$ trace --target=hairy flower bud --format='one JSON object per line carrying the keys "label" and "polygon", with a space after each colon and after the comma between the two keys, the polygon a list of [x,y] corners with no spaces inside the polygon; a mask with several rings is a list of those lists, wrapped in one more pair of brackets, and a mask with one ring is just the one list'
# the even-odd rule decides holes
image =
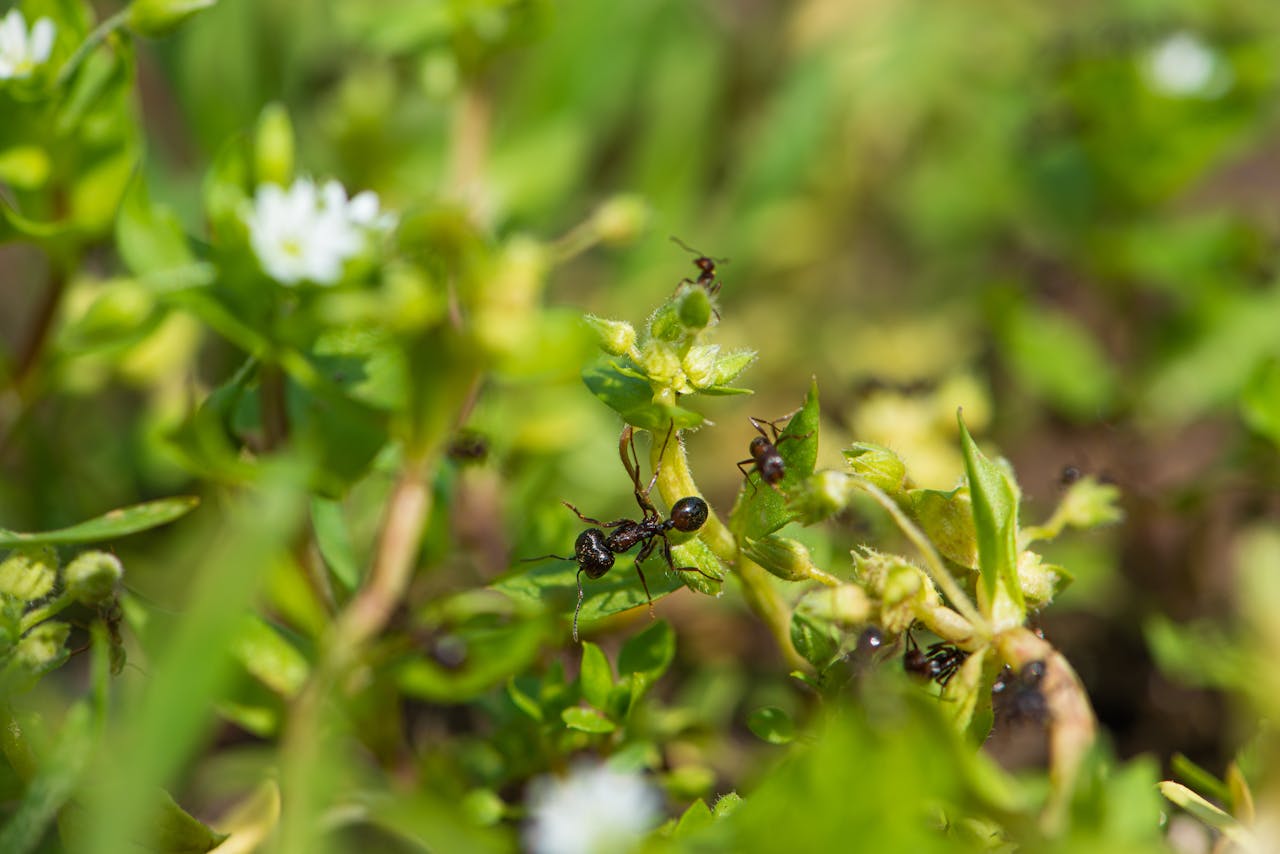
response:
{"label": "hairy flower bud", "polygon": [[56,551],[51,545],[20,547],[11,552],[0,564],[0,594],[25,602],[37,600],[47,595],[53,588],[56,578],[58,563]]}
{"label": "hairy flower bud", "polygon": [[672,347],[662,341],[650,340],[641,351],[639,363],[653,381],[665,385],[677,385],[684,381],[680,357]]}
{"label": "hairy flower bud", "polygon": [[47,621],[32,628],[15,647],[14,654],[15,660],[26,669],[38,672],[43,672],[59,664],[67,655],[64,645],[70,630],[70,625],[60,621]]}
{"label": "hairy flower bud", "polygon": [[872,614],[872,605],[865,591],[859,586],[852,584],[841,584],[835,587],[825,587],[811,591],[803,598],[799,607],[815,618],[839,624],[847,628],[862,625],[868,621]]}
{"label": "hairy flower bud", "polygon": [[600,241],[606,244],[624,244],[633,240],[644,231],[650,216],[649,208],[641,197],[632,195],[620,195],[607,200],[597,208],[592,217],[592,223]]}
{"label": "hairy flower bud", "polygon": [[689,286],[684,289],[679,299],[678,314],[681,323],[688,331],[696,331],[706,327],[712,316],[712,307],[710,297],[705,288],[698,286]]}
{"label": "hairy flower bud", "polygon": [[68,564],[64,571],[64,582],[67,592],[79,602],[89,605],[98,604],[114,595],[117,584],[123,575],[123,567],[119,559],[110,553],[95,550],[81,553]]}
{"label": "hairy flower bud", "polygon": [[776,577],[789,581],[803,581],[814,577],[816,568],[812,562],[808,550],[804,545],[793,539],[771,535],[767,535],[758,539],[746,539],[743,549],[744,554]]}
{"label": "hairy flower bud", "polygon": [[805,480],[792,496],[791,507],[796,510],[801,521],[810,524],[827,518],[844,510],[858,488],[854,478],[846,473],[830,470],[820,470]]}
{"label": "hairy flower bud", "polygon": [[588,314],[584,317],[588,325],[596,332],[601,348],[611,355],[619,356],[628,353],[635,343],[636,339],[636,332],[629,322],[611,320]]}
{"label": "hairy flower bud", "polygon": [[705,388],[715,384],[716,376],[716,363],[720,348],[716,345],[693,346],[684,357],[682,363],[684,371],[691,385],[696,388]]}
{"label": "hairy flower bud", "polygon": [[890,495],[895,495],[903,489],[906,481],[906,467],[901,458],[891,450],[883,446],[870,443],[856,443],[843,452],[854,474],[861,477]]}
{"label": "hairy flower bud", "polygon": [[295,143],[293,129],[287,112],[281,103],[273,103],[265,107],[260,115],[256,131],[254,145],[255,175],[259,184],[273,183],[282,186],[287,186],[293,181]]}

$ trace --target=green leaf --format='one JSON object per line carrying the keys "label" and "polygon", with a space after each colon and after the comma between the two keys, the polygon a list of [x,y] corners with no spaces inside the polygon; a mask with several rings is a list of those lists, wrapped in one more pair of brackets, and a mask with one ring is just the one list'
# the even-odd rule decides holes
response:
{"label": "green leaf", "polygon": [[580,676],[583,697],[597,709],[608,712],[610,695],[614,686],[611,668],[607,658],[599,646],[590,642],[582,642],[582,660]]}
{"label": "green leaf", "polygon": [[1259,841],[1253,838],[1252,834],[1234,818],[1222,809],[1181,784],[1170,781],[1163,781],[1158,784],[1161,794],[1170,801],[1210,827],[1218,831],[1245,851],[1260,851]]}
{"label": "green leaf", "polygon": [[195,262],[179,220],[172,211],[151,202],[144,180],[136,174],[125,197],[116,221],[116,244],[122,260],[133,273],[140,276],[190,266]]}
{"label": "green leaf", "polygon": [[96,542],[113,539],[151,529],[171,522],[191,512],[200,503],[196,496],[183,496],[148,502],[114,510],[95,518],[69,527],[47,532],[31,533],[21,533],[0,529],[0,548],[25,544],[75,544]]}
{"label": "green leaf", "polygon": [[12,811],[7,813],[4,825],[0,832],[0,851],[22,854],[35,850],[59,811],[69,800],[89,759],[92,748],[92,717],[88,703],[81,701],[71,706],[50,754],[43,759],[36,774],[26,785],[21,800]]}
{"label": "green leaf", "polygon": [[693,537],[683,543],[673,545],[672,552],[674,566],[678,568],[695,568],[702,571],[691,571],[673,572],[663,563],[663,575],[676,575],[688,588],[702,594],[714,596],[719,595],[723,586],[724,574],[722,564],[708,545],[699,538]]}
{"label": "green leaf", "polygon": [[718,818],[722,818],[733,813],[737,809],[744,803],[744,799],[733,790],[721,796],[716,802],[713,809],[714,815]]}
{"label": "green leaf", "polygon": [[341,502],[315,496],[311,503],[311,517],[318,547],[322,556],[333,575],[348,592],[355,589],[360,579],[360,571],[343,514]]}
{"label": "green leaf", "polygon": [[705,420],[701,414],[676,406],[654,402],[653,388],[638,367],[630,359],[605,360],[583,371],[583,379],[589,390],[609,407],[620,414],[627,423],[656,433],[665,432],[673,422],[677,430],[699,426]]}
{"label": "green leaf", "polygon": [[618,659],[618,668],[620,676],[636,673],[645,675],[655,680],[663,674],[674,660],[676,645],[675,633],[667,622],[661,620],[655,622],[644,630],[626,641],[621,649]]}
{"label": "green leaf", "polygon": [[942,555],[960,566],[970,569],[979,569],[978,549],[969,490],[963,486],[950,491],[919,489],[908,490],[906,494],[909,501],[909,513]]}
{"label": "green leaf", "polygon": [[979,450],[966,428],[962,416],[957,413],[977,540],[981,576],[979,601],[985,615],[994,620],[996,630],[1023,623],[1025,619],[1025,606],[1017,574],[1018,492],[1006,469],[987,459]]}
{"label": "green leaf", "polygon": [[516,677],[512,676],[508,680],[506,686],[508,695],[516,707],[534,720],[541,722],[543,718],[542,710],[537,701],[520,687]]}
{"label": "green leaf", "polygon": [[275,629],[258,617],[246,617],[231,644],[232,653],[251,675],[268,688],[286,698],[295,697],[309,677],[310,669],[306,658]]}
{"label": "green leaf", "polygon": [[182,854],[211,851],[227,838],[226,834],[217,833],[184,810],[167,792],[161,792],[161,804],[151,830],[151,840],[155,850],[175,854]]}
{"label": "green leaf", "polygon": [[796,518],[798,514],[787,505],[786,492],[795,487],[813,474],[817,453],[819,434],[819,401],[816,379],[812,381],[802,408],[793,416],[781,432],[776,447],[785,465],[785,474],[776,489],[762,483],[755,472],[749,475],[740,490],[730,518],[730,527],[741,536],[756,539],[777,530]]}
{"label": "green leaf", "polygon": [[795,726],[790,716],[782,709],[772,706],[766,706],[755,710],[749,715],[747,723],[748,727],[757,737],[770,744],[781,745],[791,742],[795,736]]}
{"label": "green leaf", "polygon": [[681,839],[686,838],[713,824],[715,820],[711,810],[703,800],[700,798],[693,801],[678,820],[672,838]]}
{"label": "green leaf", "polygon": [[401,663],[396,674],[398,684],[408,695],[440,703],[464,703],[507,681],[510,677],[523,671],[535,658],[546,632],[545,620],[525,619],[502,625],[495,625],[481,620],[458,628],[456,632],[465,644],[466,658],[460,667],[448,667],[419,655],[411,656]]}
{"label": "green leaf", "polygon": [[568,728],[585,732],[599,734],[608,733],[616,730],[616,725],[595,709],[579,707],[571,707],[564,710],[560,716]]}
{"label": "green leaf", "polygon": [[835,656],[838,648],[838,632],[831,623],[817,618],[801,610],[793,612],[790,628],[790,635],[797,652],[820,671],[826,668]]}
{"label": "green leaf", "polygon": [[1261,362],[1249,379],[1242,392],[1240,402],[1241,414],[1248,427],[1280,447],[1280,359],[1270,358]]}
{"label": "green leaf", "polygon": [[[493,588],[520,599],[547,604],[568,615],[573,613],[577,597],[577,565],[569,561],[550,561],[509,576],[493,584]],[[582,576],[584,598],[579,618],[581,626],[614,614],[648,604],[648,598],[630,561],[617,563],[603,578],[592,579]],[[681,587],[685,573],[673,573],[666,571],[665,563],[659,572],[652,571],[655,565],[651,560],[646,576],[654,603]]]}

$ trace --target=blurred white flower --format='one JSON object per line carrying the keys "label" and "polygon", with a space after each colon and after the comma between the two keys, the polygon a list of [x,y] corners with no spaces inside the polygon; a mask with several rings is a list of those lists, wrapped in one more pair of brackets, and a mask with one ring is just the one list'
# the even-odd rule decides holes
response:
{"label": "blurred white flower", "polygon": [[1167,38],[1148,53],[1145,59],[1144,70],[1151,87],[1162,94],[1178,97],[1209,97],[1219,95],[1229,83],[1229,73],[1223,67],[1215,50],[1192,33],[1180,32]]}
{"label": "blurred white flower", "polygon": [[45,62],[51,54],[56,29],[52,20],[46,17],[36,20],[28,32],[25,18],[19,10],[13,8],[0,22],[0,80],[28,77],[37,65]]}
{"label": "blurred white flower", "polygon": [[530,818],[526,831],[526,842],[532,854],[618,854],[633,850],[646,833],[657,824],[661,816],[661,799],[656,789],[639,774],[619,772],[600,764],[580,763],[574,766],[566,778],[541,777],[531,784],[527,800]]}
{"label": "blurred white flower", "polygon": [[349,201],[341,184],[332,180],[319,189],[310,179],[298,179],[287,189],[269,184],[258,187],[251,210],[245,214],[251,245],[265,272],[280,283],[289,284],[308,281],[320,284],[334,284],[341,278],[345,263],[364,249],[371,232],[390,230],[396,222],[393,215],[380,212],[377,195],[366,190]]}

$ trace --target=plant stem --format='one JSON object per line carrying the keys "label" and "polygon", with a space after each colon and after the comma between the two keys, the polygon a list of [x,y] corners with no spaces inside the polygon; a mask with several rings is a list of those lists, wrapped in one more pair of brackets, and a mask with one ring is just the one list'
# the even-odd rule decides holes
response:
{"label": "plant stem", "polygon": [[91,32],[59,70],[55,83],[59,87],[65,84],[78,68],[90,52],[114,32],[124,26],[129,16],[129,8],[127,7],[106,19]]}
{"label": "plant stem", "polygon": [[51,266],[49,284],[42,294],[34,315],[28,325],[30,332],[22,347],[15,356],[15,368],[9,386],[0,402],[0,453],[7,446],[27,410],[31,384],[36,376],[52,330],[66,288],[67,276],[65,267],[55,259],[50,259]]}
{"label": "plant stem", "polygon": [[946,568],[933,545],[919,528],[910,520],[893,499],[878,487],[862,478],[855,478],[857,484],[889,513],[898,526],[917,548],[925,560],[925,570],[955,609],[961,613],[971,624],[975,633],[982,637],[989,637],[991,631],[987,622]]}
{"label": "plant stem", "polygon": [[24,614],[19,623],[19,636],[23,635],[42,622],[55,616],[76,601],[69,594],[64,592],[48,602]]}
{"label": "plant stem", "polygon": [[[768,628],[789,666],[808,669],[808,665],[796,651],[790,637],[791,609],[775,588],[769,574],[739,551],[736,539],[713,510],[698,535],[722,561],[735,564],[735,573],[743,585],[744,598]],[[681,498],[701,495],[690,471],[685,447],[677,431],[663,453],[663,444],[654,433],[650,452],[652,468],[658,472],[657,486],[669,507]]]}

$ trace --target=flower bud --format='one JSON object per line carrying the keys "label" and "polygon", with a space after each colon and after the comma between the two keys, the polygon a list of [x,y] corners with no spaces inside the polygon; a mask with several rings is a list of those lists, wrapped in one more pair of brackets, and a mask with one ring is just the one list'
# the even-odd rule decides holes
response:
{"label": "flower bud", "polygon": [[1117,503],[1119,499],[1119,489],[1114,484],[1102,483],[1092,476],[1087,476],[1073,483],[1064,497],[1055,515],[1067,526],[1077,528],[1089,528],[1118,522],[1123,518],[1123,514]]}
{"label": "flower bud", "polygon": [[978,569],[977,535],[973,520],[971,499],[966,486],[947,492],[924,489],[909,490],[907,494],[910,502],[910,514],[941,554],[953,562],[970,569]]}
{"label": "flower bud", "polygon": [[856,443],[843,452],[854,474],[864,479],[890,495],[896,495],[904,488],[906,480],[906,466],[898,455],[886,447],[870,443]]}
{"label": "flower bud", "polygon": [[593,226],[601,242],[607,244],[624,244],[632,241],[644,231],[650,217],[650,209],[641,196],[632,195],[620,195],[609,199],[597,208],[592,217]]}
{"label": "flower bud", "polygon": [[677,304],[673,301],[668,301],[658,308],[649,321],[649,334],[651,338],[669,342],[679,341],[685,334],[685,329],[680,319]]}
{"label": "flower bud", "polygon": [[259,117],[254,144],[255,174],[259,184],[273,183],[282,186],[288,186],[293,181],[295,143],[293,129],[286,109],[278,102],[266,106]]}
{"label": "flower bud", "polygon": [[676,385],[684,381],[681,360],[674,349],[663,341],[649,340],[641,351],[639,363],[652,381],[664,385]]}
{"label": "flower bud", "polygon": [[820,572],[814,565],[805,546],[793,539],[771,535],[767,535],[758,539],[746,539],[743,550],[746,556],[776,577],[788,581],[802,581],[815,577],[815,571]]}
{"label": "flower bud", "polygon": [[841,584],[836,587],[826,587],[812,591],[804,597],[798,607],[817,619],[832,622],[848,628],[862,625],[868,621],[872,614],[872,605],[864,590],[859,586],[852,584]]}
{"label": "flower bud", "polygon": [[623,321],[615,321],[591,315],[586,315],[585,320],[597,334],[601,348],[606,352],[612,355],[619,356],[628,353],[634,345],[636,340],[636,332],[630,323]]}
{"label": "flower bud", "polygon": [[0,565],[0,593],[26,603],[43,598],[52,590],[56,580],[58,561],[55,549],[48,545],[20,547],[11,552]]}
{"label": "flower bud", "polygon": [[683,369],[691,385],[696,388],[705,388],[715,384],[715,367],[720,348],[716,345],[692,346],[682,361]]}
{"label": "flower bud", "polygon": [[67,654],[64,645],[70,630],[70,624],[59,621],[47,621],[32,628],[17,644],[14,651],[14,657],[19,664],[32,671],[43,672],[57,665]]}
{"label": "flower bud", "polygon": [[67,591],[75,600],[87,605],[98,604],[114,595],[117,584],[123,575],[123,567],[119,559],[109,553],[95,550],[81,553],[64,568],[64,584]]}
{"label": "flower bud", "polygon": [[157,37],[165,35],[196,13],[214,5],[218,0],[135,0],[128,8],[127,26],[134,32],[145,37]]}
{"label": "flower bud", "polygon": [[710,297],[706,289],[700,286],[688,286],[683,289],[678,301],[678,315],[681,323],[687,331],[695,331],[705,328],[710,321],[712,314],[712,307]]}
{"label": "flower bud", "polygon": [[832,470],[820,470],[811,475],[791,496],[791,506],[799,515],[800,520],[808,525],[817,522],[843,511],[857,490],[857,485],[853,477],[845,473]]}
{"label": "flower bud", "polygon": [[1044,563],[1040,554],[1026,549],[1019,556],[1017,566],[1018,580],[1028,607],[1038,608],[1050,603],[1055,595],[1071,580],[1071,576],[1061,567]]}

